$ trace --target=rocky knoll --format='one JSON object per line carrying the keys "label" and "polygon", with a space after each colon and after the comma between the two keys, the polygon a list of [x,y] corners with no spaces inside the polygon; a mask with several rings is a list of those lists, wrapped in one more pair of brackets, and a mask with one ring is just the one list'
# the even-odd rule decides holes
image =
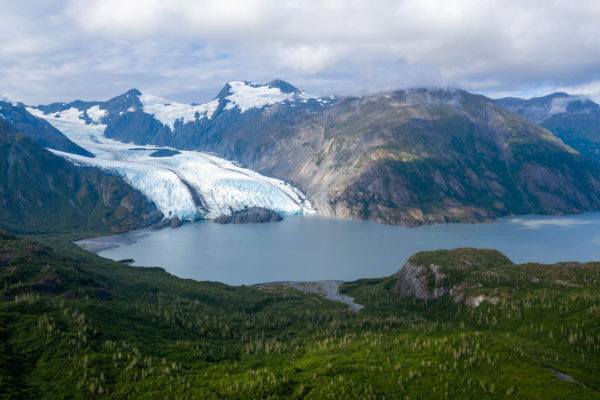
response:
{"label": "rocky knoll", "polygon": [[261,207],[250,207],[242,210],[234,211],[229,215],[222,215],[214,219],[214,222],[221,224],[238,224],[257,223],[278,222],[284,220],[277,212]]}
{"label": "rocky knoll", "polygon": [[588,273],[598,274],[598,263],[560,263],[553,265],[548,265],[531,263],[522,265],[515,265],[506,256],[495,250],[467,248],[459,248],[450,250],[425,251],[413,255],[393,277],[393,291],[403,297],[412,296],[425,300],[437,299],[447,295],[455,303],[463,303],[471,307],[477,307],[485,301],[494,304],[509,297],[516,292],[545,287],[555,290],[589,285],[589,278],[583,278]]}

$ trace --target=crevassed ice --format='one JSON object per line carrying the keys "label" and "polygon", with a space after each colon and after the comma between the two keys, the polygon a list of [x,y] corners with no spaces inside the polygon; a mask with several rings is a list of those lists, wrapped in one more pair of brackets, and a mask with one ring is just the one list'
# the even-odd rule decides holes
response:
{"label": "crevassed ice", "polygon": [[174,125],[177,120],[182,120],[184,124],[196,120],[196,114],[200,120],[206,118],[211,119],[218,106],[218,99],[211,102],[199,105],[192,105],[172,102],[160,97],[146,94],[142,94],[139,98],[145,112],[151,114],[165,125],[173,129]]}
{"label": "crevassed ice", "polygon": [[[254,171],[240,167],[229,161],[214,155],[201,152],[183,151],[175,156],[156,158],[149,155],[158,148],[154,146],[141,146],[123,143],[109,139],[104,136],[105,124],[87,124],[80,118],[84,112],[72,108],[57,114],[46,115],[38,109],[28,108],[29,112],[48,121],[74,142],[97,156],[93,158],[53,151],[77,164],[99,167],[115,173],[154,202],[159,209],[168,217],[176,216],[183,219],[193,219],[197,217],[213,218],[222,214],[228,214],[232,211],[254,206],[265,207],[284,214],[298,214],[314,212],[305,196],[295,188],[285,182],[264,176]],[[195,203],[191,192],[187,185],[191,186],[202,198],[208,210]]]}

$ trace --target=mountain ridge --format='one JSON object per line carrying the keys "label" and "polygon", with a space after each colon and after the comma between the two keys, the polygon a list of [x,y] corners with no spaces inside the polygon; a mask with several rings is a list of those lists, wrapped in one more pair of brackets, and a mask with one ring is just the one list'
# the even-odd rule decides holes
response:
{"label": "mountain ridge", "polygon": [[19,103],[11,103],[8,99],[0,97],[0,119],[6,120],[41,146],[84,156],[89,157],[94,157],[91,153],[71,141],[58,130],[42,118],[35,117],[27,111],[24,105]]}
{"label": "mountain ridge", "polygon": [[598,182],[600,178],[598,168],[586,162],[577,152],[547,131],[495,104],[491,99],[454,88],[422,88],[392,91],[369,96],[333,98],[312,98],[286,82],[276,80],[264,86],[236,80],[228,82],[213,101],[199,105],[183,105],[138,92],[126,91],[138,105],[130,109],[119,108],[110,110],[102,104],[93,106],[98,119],[89,123],[106,124],[105,137],[141,145],[169,146],[175,149],[209,151],[277,178],[296,183],[305,191],[322,214],[373,220],[387,224],[416,225],[427,223],[488,221],[498,216],[528,213],[576,213],[600,208]]}
{"label": "mountain ridge", "polygon": [[504,98],[494,100],[500,105],[518,114],[523,116],[549,130],[568,144],[589,158],[600,161],[600,106],[588,97],[581,95],[571,95],[564,92],[557,92],[546,96],[527,99],[515,98]]}

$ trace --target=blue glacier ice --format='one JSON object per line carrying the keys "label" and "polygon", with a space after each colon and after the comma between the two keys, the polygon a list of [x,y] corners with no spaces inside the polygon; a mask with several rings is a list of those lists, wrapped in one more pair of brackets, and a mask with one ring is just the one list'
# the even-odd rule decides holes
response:
{"label": "blue glacier ice", "polygon": [[[92,123],[86,123],[82,111],[76,108],[71,108],[58,113],[46,114],[36,108],[28,107],[28,111],[52,124],[70,139],[96,156],[92,158],[56,151],[52,151],[76,164],[101,168],[119,176],[154,202],[166,217],[178,217],[185,220],[192,220],[200,217],[209,219],[248,207],[264,207],[282,214],[306,214],[314,212],[308,200],[302,192],[286,182],[265,176],[210,153],[180,150],[178,154],[167,157],[151,157],[150,154],[157,150],[156,146],[140,146],[116,141],[105,137],[104,132],[106,126],[100,123],[104,111],[100,109],[94,109]],[[196,192],[199,196],[193,196],[192,191]],[[203,201],[198,204],[198,197]]]}

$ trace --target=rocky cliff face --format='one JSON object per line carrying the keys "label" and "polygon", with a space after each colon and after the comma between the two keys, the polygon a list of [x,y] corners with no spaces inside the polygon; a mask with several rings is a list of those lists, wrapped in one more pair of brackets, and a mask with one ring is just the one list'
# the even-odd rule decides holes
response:
{"label": "rocky cliff face", "polygon": [[[600,205],[599,170],[549,132],[498,106],[489,99],[458,90],[423,90],[396,91],[363,98],[344,98],[311,117],[299,118],[297,124],[285,124],[286,129],[276,129],[280,119],[270,119],[279,112],[278,105],[261,115],[254,131],[225,135],[210,145],[210,149],[245,163],[252,167],[298,183],[306,191],[319,213],[372,220],[388,224],[415,225],[426,223],[482,221],[498,216],[527,213],[571,213],[597,209]],[[243,137],[247,141],[246,150],[236,145]]]}
{"label": "rocky cliff face", "polygon": [[48,233],[82,231],[111,232],[122,232],[147,227],[162,219],[162,213],[139,192],[130,187],[119,178],[107,175],[98,170],[90,169],[81,169],[41,147],[0,119],[0,226],[4,229],[21,233]]}
{"label": "rocky cliff face", "polygon": [[420,299],[427,300],[436,299],[448,294],[455,303],[462,302],[471,307],[478,307],[484,300],[494,304],[500,300],[497,289],[486,290],[482,282],[486,283],[486,288],[488,289],[490,278],[496,276],[504,268],[515,266],[507,257],[495,250],[491,250],[467,248],[459,248],[451,250],[441,250],[418,253],[412,256],[394,276],[395,284],[393,290],[401,296],[413,296]]}

